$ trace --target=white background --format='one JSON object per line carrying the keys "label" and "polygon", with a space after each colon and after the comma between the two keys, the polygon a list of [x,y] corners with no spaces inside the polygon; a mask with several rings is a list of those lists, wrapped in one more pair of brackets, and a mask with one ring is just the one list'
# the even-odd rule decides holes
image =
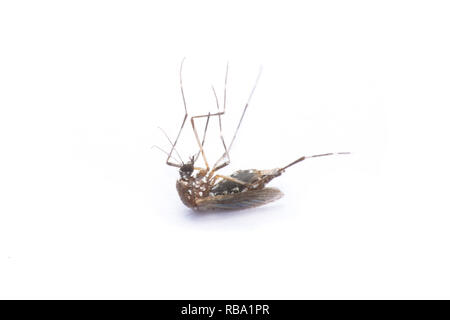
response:
{"label": "white background", "polygon": [[[163,1],[2,1],[0,5],[0,298],[203,298],[290,299],[313,298],[450,298],[449,148],[450,72],[450,8],[447,1]],[[227,114],[223,119],[225,139],[229,142],[261,64],[264,70],[231,153],[232,165],[221,172],[228,175],[235,169],[279,167],[303,155],[336,151],[352,151],[352,155],[309,160],[296,165],[271,183],[286,193],[283,199],[263,207],[239,212],[198,214],[183,206],[175,190],[178,169],[166,166],[164,154],[151,146],[169,147],[159,125],[174,139],[184,114],[177,73],[185,56],[183,76],[189,111],[192,115],[217,110],[210,86],[214,85],[222,102],[225,65],[230,62]],[[189,125],[180,139],[180,153],[185,160],[196,151]],[[218,130],[213,125],[208,133],[207,152],[213,163]]]}

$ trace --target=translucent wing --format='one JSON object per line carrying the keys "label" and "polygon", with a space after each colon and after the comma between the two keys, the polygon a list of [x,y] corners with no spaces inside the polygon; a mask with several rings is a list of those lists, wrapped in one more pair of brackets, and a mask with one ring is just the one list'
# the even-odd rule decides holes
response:
{"label": "translucent wing", "polygon": [[265,188],[258,190],[254,190],[224,195],[211,196],[206,198],[200,199],[197,202],[198,210],[206,211],[207,210],[238,210],[260,206],[276,200],[282,197],[283,193],[277,188]]}

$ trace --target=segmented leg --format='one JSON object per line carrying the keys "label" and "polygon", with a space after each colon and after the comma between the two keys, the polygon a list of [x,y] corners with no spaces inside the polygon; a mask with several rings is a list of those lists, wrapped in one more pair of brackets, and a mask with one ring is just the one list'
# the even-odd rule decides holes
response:
{"label": "segmented leg", "polygon": [[[213,92],[216,100],[216,105],[217,109],[219,112],[215,114],[214,115],[214,116],[218,116],[219,124],[219,126],[220,138],[225,151],[221,159],[225,157],[227,159],[225,163],[221,165],[219,169],[224,167],[230,163],[230,159],[227,147],[223,137],[223,133],[222,126],[221,116],[225,114],[226,104],[226,91],[227,87],[228,69],[228,62],[227,64],[224,85],[224,101],[223,110],[224,111],[220,112],[220,108],[218,98],[215,90],[213,86],[212,87]],[[207,122],[204,133],[202,145],[195,159],[197,159],[200,153],[205,154],[203,153],[202,152],[203,146],[206,134],[206,130],[208,122]],[[213,177],[214,171],[218,170],[217,166],[218,162],[214,165],[213,171],[209,174],[209,177]],[[195,129],[194,130],[194,134],[196,134]],[[191,122],[193,121],[191,117]],[[198,138],[197,141],[199,141]],[[203,117],[205,116],[204,114]]]}
{"label": "segmented leg", "polygon": [[[209,112],[207,116],[208,116],[204,131],[202,143],[202,148],[204,145],[209,119],[212,116],[218,116],[219,122],[219,124],[220,138],[224,147],[226,153],[229,159],[228,153],[225,142],[223,137],[221,116],[225,114],[225,107],[224,105],[224,109],[221,113],[220,110],[219,103],[215,89],[212,87],[213,92],[216,100],[216,105],[219,112],[215,114],[210,114]],[[201,153],[201,147],[195,158],[195,162],[196,161]],[[204,117],[207,115],[202,115],[200,116],[196,116],[199,117]]]}
{"label": "segmented leg", "polygon": [[[169,152],[166,151],[160,147],[156,145],[152,145],[151,149],[152,148],[156,148],[164,153],[169,156]],[[174,164],[178,167],[181,167],[182,164],[181,163],[179,164]],[[177,159],[173,158],[173,156],[171,156],[171,157],[175,160]]]}
{"label": "segmented leg", "polygon": [[[250,94],[245,106],[239,122],[232,139],[225,153],[218,159],[213,168],[212,171],[213,172],[223,168],[229,164],[230,163],[229,152],[230,151],[236,137],[237,133],[239,129],[246,112],[249,105],[252,97],[255,90],[261,74],[262,70],[262,67],[259,72],[253,88]],[[221,164],[220,165],[218,164],[226,158],[227,156],[227,160]],[[228,71],[228,66],[227,69]]]}
{"label": "segmented leg", "polygon": [[170,160],[173,150],[174,150],[179,138],[186,121],[188,117],[187,107],[183,88],[182,79],[182,70],[185,58],[184,60],[183,58],[180,68],[179,76],[180,80],[180,87],[184,106],[185,112],[185,114],[180,128],[174,143],[173,142],[171,150],[169,153],[166,162],[166,164],[171,165],[169,166],[181,167],[181,165],[170,162]]}
{"label": "segmented leg", "polygon": [[[230,160],[229,153],[224,140],[223,138],[221,117],[219,115],[219,125],[221,140],[224,147],[225,151],[222,157],[221,158],[226,157],[226,159],[224,163],[218,167],[218,162],[219,164],[220,159],[214,164],[213,170],[212,174],[216,171],[226,166],[230,163]],[[223,111],[225,114],[226,107],[227,87],[228,72],[229,66],[228,62],[227,62],[225,78],[224,85],[224,96],[223,107]],[[218,111],[219,109],[219,105],[216,93],[215,92],[214,88],[213,87],[214,94],[216,98],[216,103]]]}
{"label": "segmented leg", "polygon": [[231,181],[238,184],[244,185],[248,185],[249,184],[238,179],[232,177],[221,175],[215,175],[212,179],[211,181],[213,186],[216,182],[216,180],[220,178],[226,180]]}
{"label": "segmented leg", "polygon": [[[222,142],[225,148],[225,154],[229,155],[228,154],[225,143],[223,138],[221,120],[221,115],[223,115],[225,111],[226,90],[225,88],[224,101],[224,111],[214,114],[210,114],[191,117],[191,122],[197,142],[199,145],[200,149],[199,153],[201,153],[206,165],[206,171],[209,171],[209,166],[204,152],[203,147],[205,141],[207,128],[208,128],[209,120],[211,116],[218,116],[219,118],[220,134]],[[168,157],[165,163],[171,166],[180,167],[184,164],[181,157],[176,149],[176,145],[186,122],[188,115],[187,106],[185,97],[184,92],[182,78],[182,70],[185,58],[183,59],[180,68],[179,79],[180,77],[180,88],[182,96],[185,113],[183,120],[174,143],[170,139],[167,134],[163,131],[172,146],[171,150],[168,153],[162,149],[156,146],[154,146],[166,153]],[[195,127],[194,118],[208,117],[205,127],[202,141],[201,144]],[[172,154],[174,150],[180,158],[181,164],[171,162]],[[213,90],[216,100],[217,109],[219,110],[219,106],[217,96],[213,87]],[[227,68],[225,80],[225,86],[227,81],[228,67],[227,63]],[[194,163],[198,157],[198,153],[194,160]]]}
{"label": "segmented leg", "polygon": [[[163,133],[175,151],[177,156],[178,156],[178,160],[179,160],[182,165],[183,163],[183,161],[179,153],[175,147],[173,143],[165,131],[160,127],[158,127]],[[171,156],[173,156],[172,154]]]}
{"label": "segmented leg", "polygon": [[321,157],[325,156],[338,155],[343,155],[350,154],[350,152],[338,152],[336,153],[330,153],[320,154],[308,156],[303,156],[299,158],[291,163],[280,169],[279,170],[283,171],[293,165],[306,159],[311,158]]}
{"label": "segmented leg", "polygon": [[[225,113],[223,112],[213,114],[209,113],[205,115],[200,115],[191,117],[190,121],[193,129],[196,140],[200,149],[200,152],[205,163],[207,169],[209,172],[209,167],[203,147],[204,142],[204,138],[203,137],[203,142],[200,142],[200,139],[196,128],[194,119],[208,117],[208,119],[213,116],[219,116],[219,117]],[[207,127],[205,125],[205,135],[206,133],[206,129]]]}
{"label": "segmented leg", "polygon": [[[202,149],[204,146],[205,140],[210,118],[210,113],[208,113],[208,115],[204,130],[203,137],[201,145],[202,145]],[[201,153],[201,151],[200,149],[197,153],[197,154],[194,159],[194,163],[196,162],[198,158]]]}

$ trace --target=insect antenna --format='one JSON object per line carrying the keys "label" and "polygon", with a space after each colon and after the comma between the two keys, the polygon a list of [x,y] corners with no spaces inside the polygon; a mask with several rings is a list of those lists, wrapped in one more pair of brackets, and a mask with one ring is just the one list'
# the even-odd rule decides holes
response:
{"label": "insect antenna", "polygon": [[335,153],[330,153],[320,154],[308,156],[303,156],[292,162],[279,170],[282,171],[296,164],[297,163],[309,158],[314,158],[326,156],[337,155],[346,155],[351,153],[349,152],[339,152]]}

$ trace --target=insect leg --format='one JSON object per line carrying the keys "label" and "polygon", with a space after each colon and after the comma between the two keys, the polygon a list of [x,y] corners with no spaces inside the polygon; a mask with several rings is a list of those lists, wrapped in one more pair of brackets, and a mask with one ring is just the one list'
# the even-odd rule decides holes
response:
{"label": "insect leg", "polygon": [[292,162],[279,170],[282,171],[297,163],[309,158],[314,158],[326,156],[337,155],[341,155],[350,154],[350,152],[339,152],[335,153],[330,153],[320,154],[308,156],[303,156]]}
{"label": "insect leg", "polygon": [[[216,100],[216,104],[218,112],[214,114],[203,115],[191,117],[191,123],[193,128],[194,134],[199,145],[200,149],[195,158],[196,161],[200,153],[201,153],[208,171],[209,171],[209,166],[203,149],[204,143],[206,137],[206,133],[210,116],[218,116],[219,120],[220,137],[225,150],[224,157],[226,154],[229,163],[229,157],[225,142],[223,137],[222,130],[222,125],[221,116],[225,114],[226,100],[226,88],[228,73],[228,62],[227,64],[225,79],[224,100],[224,108],[221,113],[220,110],[218,99],[216,92],[213,86],[212,87],[213,92]],[[202,144],[199,139],[198,134],[195,127],[194,119],[204,117],[206,116],[208,117],[205,127]]]}
{"label": "insect leg", "polygon": [[[230,159],[227,147],[223,137],[223,133],[222,126],[221,116],[225,114],[226,93],[226,82],[227,80],[225,80],[225,84],[224,103],[224,107],[223,111],[218,113],[219,126],[220,136],[221,141],[225,151],[224,150],[224,155],[226,155],[227,161],[227,165],[228,163],[229,165]],[[219,104],[216,92],[215,93],[214,87],[212,87],[216,100],[216,102],[217,110],[220,111]],[[217,170],[216,165],[217,167],[217,161],[214,166],[213,171]],[[227,79],[228,69],[228,64],[227,66],[226,79]]]}
{"label": "insect leg", "polygon": [[[209,112],[208,115],[204,130],[202,142],[201,144],[203,149],[204,145],[206,136],[207,129],[209,124],[210,114]],[[201,150],[199,150],[197,154],[194,158],[194,163],[196,162],[201,152]]]}
{"label": "insect leg", "polygon": [[[150,148],[156,148],[163,152],[164,153],[169,156],[169,152],[166,151],[160,147],[156,145],[154,145]],[[181,164],[176,164],[177,167],[181,166]],[[171,157],[175,160],[176,160],[175,157],[174,159],[172,155]]]}
{"label": "insect leg", "polygon": [[[230,158],[227,146],[223,138],[221,118],[221,116],[219,116],[219,124],[220,134],[221,140],[225,150],[223,155],[218,159],[214,165],[213,169],[210,176],[216,171],[221,169],[226,166],[230,163]],[[225,113],[226,105],[227,84],[228,74],[228,68],[229,66],[227,62],[227,64],[225,77],[224,86],[224,92],[223,113]],[[213,87],[214,94],[216,98],[216,102],[218,110],[219,110],[219,105],[216,93]],[[218,165],[220,161],[224,159],[225,158],[226,156],[226,158],[225,162],[219,165]]]}
{"label": "insect leg", "polygon": [[[245,114],[250,103],[252,97],[255,90],[261,74],[262,70],[262,68],[261,67],[256,80],[256,81],[247,101],[235,132],[233,137],[228,147],[226,152],[220,157],[213,169],[215,171],[216,171],[224,167],[229,164],[229,152],[233,144]],[[219,162],[223,160],[223,159],[228,156],[228,160],[223,163],[224,164],[218,165],[217,165]]]}
{"label": "insect leg", "polygon": [[227,176],[219,175],[215,175],[212,180],[212,185],[214,185],[217,179],[222,178],[222,179],[231,181],[238,184],[245,185],[249,185],[249,184],[245,182],[235,178]]}
{"label": "insect leg", "polygon": [[[178,157],[178,160],[180,160],[180,163],[183,164],[184,164],[181,157],[179,153],[175,147],[173,143],[165,131],[160,127],[158,127],[163,133],[169,142],[172,146],[176,153]],[[170,156],[173,157],[173,154]]]}
{"label": "insect leg", "polygon": [[174,150],[179,138],[186,121],[188,115],[185,97],[183,88],[182,79],[182,70],[185,58],[184,60],[183,58],[180,68],[179,76],[180,80],[180,87],[184,106],[185,112],[185,114],[180,128],[174,143],[172,144],[172,148],[168,155],[168,157],[166,161],[166,164],[177,167],[181,167],[181,165],[170,162],[170,160],[173,150]]}
{"label": "insect leg", "polygon": [[[212,115],[213,116],[218,116],[219,120],[220,137],[226,153],[228,156],[228,154],[225,142],[223,137],[222,130],[222,125],[221,116],[225,114],[225,107],[224,105],[224,109],[221,113],[218,100],[216,92],[213,86],[212,85],[212,90],[214,94],[216,100],[216,104],[218,112],[218,113]],[[209,112],[208,116],[204,131],[202,143],[202,148],[204,145],[209,119],[211,115]],[[201,152],[201,148],[195,158],[195,159],[194,163],[198,158]]]}
{"label": "insect leg", "polygon": [[[223,112],[213,114],[209,113],[205,115],[200,115],[191,117],[191,123],[194,133],[196,139],[199,147],[200,149],[200,153],[201,153],[206,166],[207,171],[209,171],[209,165],[207,161],[205,153],[203,147],[204,139],[203,137],[203,142],[200,142],[200,139],[195,126],[195,122],[194,119],[208,117],[208,118],[207,122],[211,116],[219,116],[223,114]],[[205,133],[206,135],[206,130],[207,126],[205,126]]]}
{"label": "insect leg", "polygon": [[[213,86],[212,85],[212,90],[214,94],[216,102],[216,105],[218,112],[212,116],[218,116],[220,136],[221,141],[225,151],[224,150],[224,155],[215,163],[213,171],[211,172],[210,173],[209,177],[211,177],[215,171],[224,167],[230,163],[230,159],[227,147],[223,137],[222,123],[222,119],[221,116],[225,114],[226,104],[226,92],[228,73],[228,62],[227,64],[224,85],[224,105],[223,110],[221,113],[218,98],[215,90]],[[208,125],[209,117],[205,127],[205,130],[202,143],[202,147],[203,147],[206,134],[206,130]],[[221,164],[219,168],[217,166],[218,162],[225,157],[227,159],[225,163]],[[201,152],[201,148],[200,150],[195,158],[195,160],[196,160]]]}

